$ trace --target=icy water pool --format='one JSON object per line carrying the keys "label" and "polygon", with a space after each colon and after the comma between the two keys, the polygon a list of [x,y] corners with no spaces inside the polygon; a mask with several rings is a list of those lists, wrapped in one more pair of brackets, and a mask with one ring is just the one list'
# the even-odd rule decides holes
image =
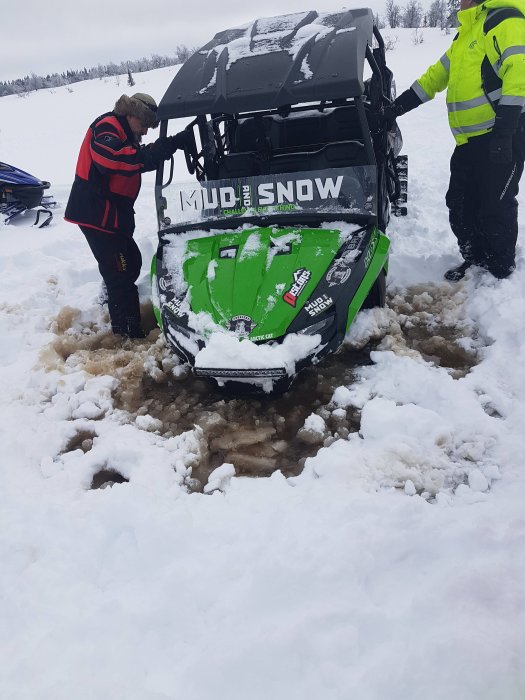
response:
{"label": "icy water pool", "polygon": [[[187,484],[191,490],[202,490],[211,471],[225,462],[233,464],[238,475],[266,476],[279,469],[287,476],[300,474],[307,458],[337,439],[344,439],[360,428],[360,413],[356,408],[340,409],[332,403],[334,391],[341,386],[347,386],[358,380],[360,368],[371,364],[370,353],[375,349],[420,356],[422,360],[444,367],[456,378],[464,376],[476,362],[476,353],[461,343],[466,333],[453,310],[458,304],[450,285],[432,287],[427,285],[391,295],[386,309],[369,312],[370,320],[360,337],[351,339],[336,355],[327,358],[316,367],[303,371],[287,392],[281,395],[234,393],[228,389],[220,389],[211,381],[201,379],[177,366],[158,330],[154,328],[147,308],[142,315],[153,329],[145,341],[123,341],[101,331],[73,333],[75,313],[67,309],[56,320],[56,339],[52,345],[53,369],[62,363],[96,376],[107,374],[116,378],[118,383],[113,395],[113,408],[134,422],[140,416],[149,416],[156,420],[159,435],[168,438],[200,426],[203,448]],[[93,489],[121,479],[113,473],[102,470],[93,479]],[[68,449],[89,449],[97,430],[91,435],[80,435]],[[313,413],[317,417],[305,426],[305,422]]]}

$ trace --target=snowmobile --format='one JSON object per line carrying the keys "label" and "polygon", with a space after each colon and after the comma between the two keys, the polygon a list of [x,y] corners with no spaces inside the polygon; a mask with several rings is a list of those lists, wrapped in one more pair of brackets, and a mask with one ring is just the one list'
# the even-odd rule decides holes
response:
{"label": "snowmobile", "polygon": [[328,13],[312,11],[257,20],[246,26],[221,32],[184,62],[159,104],[161,136],[167,135],[170,119],[190,117],[185,158],[192,182],[174,182],[174,160],[165,174],[163,165],[157,171],[155,193],[160,240],[151,267],[153,311],[171,349],[200,376],[211,377],[221,385],[228,381],[245,381],[263,386],[265,391],[291,381],[297,372],[338,350],[359,309],[384,305],[389,244],[385,231],[391,214],[406,215],[407,157],[399,155],[403,140],[397,126],[385,128],[384,108],[396,97],[393,75],[386,65],[385,46],[370,8]]}
{"label": "snowmobile", "polygon": [[40,229],[50,224],[53,215],[50,209],[57,204],[50,195],[44,195],[44,191],[50,187],[50,182],[42,181],[20,169],[0,161],[0,213],[4,217],[3,221],[6,225],[17,216],[29,210],[36,209],[36,218],[33,225]]}

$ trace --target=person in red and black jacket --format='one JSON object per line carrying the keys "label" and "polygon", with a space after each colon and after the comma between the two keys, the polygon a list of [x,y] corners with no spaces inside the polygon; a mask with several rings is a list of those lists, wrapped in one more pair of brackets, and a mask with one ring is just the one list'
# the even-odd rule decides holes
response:
{"label": "person in red and black jacket", "polygon": [[135,227],[134,204],[141,187],[141,173],[155,170],[162,161],[170,158],[177,149],[183,149],[190,135],[185,130],[171,137],[162,137],[147,145],[139,145],[149,129],[158,127],[157,106],[153,97],[143,93],[136,93],[130,97],[123,95],[118,99],[113,110],[96,118],[88,129],[79,152],[75,177],[65,212],[65,220],[79,225],[96,259],[107,290],[109,312],[113,332],[132,338],[145,337],[141,325],[138,291],[135,283],[140,273],[142,258],[133,236]]}

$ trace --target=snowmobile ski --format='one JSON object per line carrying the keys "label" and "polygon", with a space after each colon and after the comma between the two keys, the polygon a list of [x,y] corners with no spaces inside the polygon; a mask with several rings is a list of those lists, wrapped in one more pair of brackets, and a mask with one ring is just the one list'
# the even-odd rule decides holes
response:
{"label": "snowmobile ski", "polygon": [[[33,225],[39,228],[45,227],[51,222],[53,215],[50,209],[56,207],[57,203],[51,195],[44,195],[44,191],[51,187],[49,182],[40,180],[26,172],[9,164],[0,162],[0,212],[3,216],[3,224],[8,224],[16,217],[30,210],[36,209],[36,218]],[[39,221],[42,215],[42,222]]]}

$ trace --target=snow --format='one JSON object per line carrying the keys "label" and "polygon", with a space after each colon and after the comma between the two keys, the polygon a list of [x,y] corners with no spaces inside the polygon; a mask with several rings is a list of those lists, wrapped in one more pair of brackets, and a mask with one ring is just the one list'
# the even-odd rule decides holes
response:
{"label": "snow", "polygon": [[[0,437],[3,456],[0,463],[0,696],[10,700],[121,697],[129,700],[294,699],[427,700],[522,699],[525,685],[525,433],[525,321],[524,199],[522,195],[517,271],[503,282],[474,269],[457,286],[442,281],[442,271],[459,260],[444,204],[452,142],[442,96],[401,119],[409,162],[409,217],[393,220],[388,308],[360,313],[345,343],[357,352],[372,341],[371,364],[358,363],[349,379],[298,425],[312,434],[325,434],[332,422],[359,415],[359,430],[304,446],[305,466],[298,476],[286,477],[281,471],[256,479],[240,475],[229,460],[213,466],[201,493],[187,488],[213,443],[207,436],[215,419],[215,440],[232,440],[218,401],[205,426],[191,425],[170,435],[164,421],[179,393],[193,410],[183,373],[153,331],[145,341],[118,341],[110,335],[107,317],[97,301],[101,285],[91,253],[77,228],[63,221],[59,209],[48,229],[31,229],[32,215],[0,230]],[[52,182],[51,192],[65,204],[81,140],[91,119],[109,109],[126,87],[123,81],[97,81],[0,100],[1,158]],[[453,36],[423,29],[424,43],[413,45],[410,29],[383,32],[400,39],[388,56],[400,92],[443,53]],[[152,176],[146,176],[137,206],[137,240],[144,259],[139,289],[146,309],[149,295],[148,269],[157,242]],[[175,70],[168,68],[137,76],[136,89],[161,97]],[[126,481],[104,489],[89,488],[99,471],[118,472]],[[154,391],[169,379],[174,382],[159,411]],[[232,353],[251,346],[224,334],[211,341],[221,344],[236,340]],[[257,438],[263,448],[272,436],[263,426]],[[262,423],[272,404],[259,405],[257,420]],[[292,393],[286,422],[294,412]]]}
{"label": "snow", "polygon": [[[248,25],[239,28],[244,30],[243,34],[231,40],[226,44],[217,44],[208,53],[214,52],[218,57],[227,48],[228,54],[228,68],[236,62],[249,56],[265,54],[274,51],[282,50],[280,43],[291,36],[294,29],[308,16],[308,12],[285,15],[277,18],[260,19]],[[314,21],[299,28],[293,36],[293,42],[288,51],[294,59],[308,40],[313,38],[320,39],[333,29],[323,25],[323,21],[331,15],[327,13],[321,13]],[[211,83],[204,89],[207,90],[216,83],[213,77]],[[303,63],[303,70],[305,78],[311,77],[305,69]]]}
{"label": "snow", "polygon": [[[282,343],[274,346],[266,345],[257,345],[248,339],[240,339],[230,334],[223,332],[213,332],[209,337],[207,344],[195,357],[195,366],[201,368],[228,368],[249,369],[284,368],[289,376],[293,376],[297,362],[310,355],[320,344],[322,337],[318,334],[313,335],[289,334]],[[271,386],[267,388],[271,390]]]}
{"label": "snow", "polygon": [[235,475],[235,467],[231,464],[226,463],[212,471],[209,477],[208,482],[204,488],[204,493],[212,493],[213,491],[220,490],[224,491],[229,485],[232,477]]}
{"label": "snow", "polygon": [[[208,51],[208,57],[212,52],[219,57],[225,49],[228,53],[227,69],[231,67],[234,63],[249,56],[266,54],[275,51],[282,51],[287,39],[292,39],[290,46],[286,50],[294,60],[308,42],[313,40],[318,41],[334,30],[330,22],[333,12],[321,12],[316,19],[300,27],[310,12],[303,12],[280,16],[276,18],[264,18],[238,28],[242,33],[225,44],[218,44]],[[301,71],[305,79],[311,78],[313,74],[306,60],[302,62]],[[198,92],[204,93],[216,85],[216,70],[208,85]],[[354,31],[355,27],[337,30],[336,34]],[[299,29],[295,30],[298,25]]]}

